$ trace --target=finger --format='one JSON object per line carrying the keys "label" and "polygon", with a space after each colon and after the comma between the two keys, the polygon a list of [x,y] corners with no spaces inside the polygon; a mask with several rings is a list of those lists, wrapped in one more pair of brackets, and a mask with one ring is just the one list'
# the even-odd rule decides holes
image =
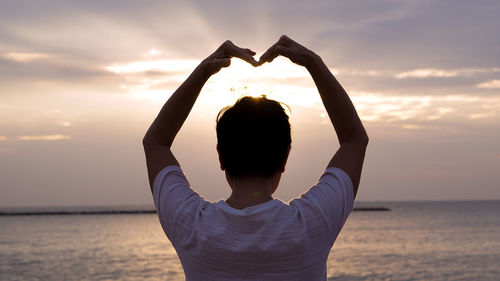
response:
{"label": "finger", "polygon": [[295,44],[297,43],[286,35],[282,35],[279,40],[280,45],[287,46],[285,47],[289,47],[293,44]]}
{"label": "finger", "polygon": [[280,55],[288,58],[294,63],[302,66],[306,66],[307,59],[299,52],[293,47],[279,46],[277,46],[277,51]]}
{"label": "finger", "polygon": [[276,43],[272,46],[261,56],[259,60],[259,64],[262,64],[266,62],[272,62],[277,56],[281,55],[279,51],[280,47],[289,47],[292,43],[296,43],[294,41],[287,36],[286,35],[282,35]]}
{"label": "finger", "polygon": [[294,58],[296,54],[291,48],[284,46],[276,46],[276,52],[280,55],[286,57],[290,59]]}
{"label": "finger", "polygon": [[253,51],[251,51],[253,50],[246,48],[248,49],[245,49],[246,52],[252,56],[253,56],[257,53]]}
{"label": "finger", "polygon": [[225,53],[233,57],[237,57],[255,66],[257,65],[257,61],[252,57],[256,53],[249,49],[244,49],[239,47],[235,45],[230,41],[226,41],[224,44],[224,49]]}
{"label": "finger", "polygon": [[259,59],[259,65],[260,65],[266,62],[270,62],[275,58],[279,55],[278,54],[276,48],[278,45],[278,43],[276,43],[267,50]]}
{"label": "finger", "polygon": [[231,50],[230,56],[231,54],[231,56],[239,58],[255,66],[257,65],[257,62],[253,56],[245,50],[243,49],[241,49],[235,46],[235,48]]}

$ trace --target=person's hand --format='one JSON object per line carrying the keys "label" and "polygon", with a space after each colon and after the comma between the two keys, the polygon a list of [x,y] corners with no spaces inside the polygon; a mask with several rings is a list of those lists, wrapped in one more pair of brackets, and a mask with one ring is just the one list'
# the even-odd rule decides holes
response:
{"label": "person's hand", "polygon": [[256,53],[249,49],[245,48],[241,48],[233,44],[231,41],[227,40],[212,54],[203,61],[200,66],[210,75],[217,73],[221,68],[230,66],[232,56],[233,57],[236,57],[241,59],[257,67],[258,63],[253,57]]}
{"label": "person's hand", "polygon": [[267,62],[272,62],[276,57],[280,55],[284,56],[288,58],[293,62],[299,65],[303,66],[308,67],[310,64],[317,56],[316,54],[298,43],[294,41],[284,34],[282,37],[261,56],[257,65],[261,65]]}

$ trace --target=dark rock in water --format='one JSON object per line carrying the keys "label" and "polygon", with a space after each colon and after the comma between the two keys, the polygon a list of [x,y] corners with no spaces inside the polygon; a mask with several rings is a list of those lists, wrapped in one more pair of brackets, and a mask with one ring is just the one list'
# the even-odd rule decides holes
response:
{"label": "dark rock in water", "polygon": [[0,216],[23,216],[44,215],[102,215],[125,214],[151,214],[156,213],[156,210],[104,210],[100,211],[48,211],[26,212],[0,212]]}
{"label": "dark rock in water", "polygon": [[[128,210],[69,210],[53,211],[55,210],[37,211],[0,211],[0,216],[24,216],[47,215],[107,215],[130,214],[153,214],[157,211],[153,209],[130,209]],[[385,207],[355,207],[352,211],[390,211],[390,209]]]}

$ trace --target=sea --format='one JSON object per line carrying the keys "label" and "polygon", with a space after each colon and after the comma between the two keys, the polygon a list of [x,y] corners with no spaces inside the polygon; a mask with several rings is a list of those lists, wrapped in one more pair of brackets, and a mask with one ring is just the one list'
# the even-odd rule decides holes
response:
{"label": "sea", "polygon": [[[390,211],[370,210],[356,211],[351,214],[330,253],[327,264],[328,280],[500,280],[500,201],[447,201],[443,202],[358,202],[356,208],[386,208]],[[0,208],[0,280],[171,280],[176,281],[185,280],[183,270],[175,251],[164,234],[156,216],[149,207],[126,206],[122,207],[104,207],[13,209]]]}

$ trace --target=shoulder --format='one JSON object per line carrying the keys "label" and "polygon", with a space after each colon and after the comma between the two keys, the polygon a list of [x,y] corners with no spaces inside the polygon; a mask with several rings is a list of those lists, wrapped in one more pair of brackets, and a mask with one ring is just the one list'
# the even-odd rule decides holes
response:
{"label": "shoulder", "polygon": [[317,183],[313,186],[305,193],[301,195],[300,199],[331,199],[329,200],[341,199],[337,197],[342,195],[343,199],[354,201],[354,196],[352,187],[353,185],[351,179],[347,173],[341,169],[336,167],[328,167],[321,176]]}
{"label": "shoulder", "polygon": [[183,233],[184,229],[178,229],[178,224],[180,223],[185,226],[192,225],[196,217],[202,208],[208,204],[200,195],[191,188],[189,183],[180,166],[175,165],[171,165],[162,169],[154,179],[153,190],[154,203],[157,211],[160,222],[163,227],[165,232],[172,242],[177,231]]}
{"label": "shoulder", "polygon": [[330,167],[325,170],[325,171],[320,178],[320,179],[318,184],[325,184],[332,188],[350,189],[352,191],[353,182],[352,181],[350,177],[343,169],[336,167]]}
{"label": "shoulder", "polygon": [[152,188],[154,201],[157,210],[159,206],[159,200],[162,194],[168,193],[172,189],[181,187],[185,187],[189,188],[189,183],[180,166],[176,165],[169,165],[161,170],[154,179]]}
{"label": "shoulder", "polygon": [[298,198],[291,201],[290,204],[294,206],[304,215],[320,218],[332,233],[338,233],[352,210],[354,203],[354,194],[352,186],[352,182],[348,174],[340,168],[335,167],[331,167],[326,169],[316,184]]}

